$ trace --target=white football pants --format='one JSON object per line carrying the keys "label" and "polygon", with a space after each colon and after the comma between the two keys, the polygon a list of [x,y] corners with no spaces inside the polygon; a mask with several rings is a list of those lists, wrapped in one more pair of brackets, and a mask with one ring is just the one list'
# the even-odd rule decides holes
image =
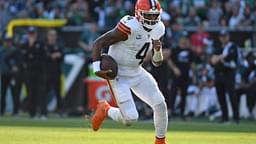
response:
{"label": "white football pants", "polygon": [[147,71],[143,69],[137,76],[131,77],[123,76],[119,76],[114,80],[110,80],[110,86],[112,90],[118,106],[118,108],[111,107],[108,112],[108,116],[112,118],[113,120],[121,122],[129,126],[132,122],[137,121],[139,116],[132,96],[131,89],[135,95],[147,104],[153,109],[154,113],[154,123],[157,137],[161,138],[165,137],[167,129],[168,122],[168,118],[167,109],[164,97],[160,91],[154,78]]}

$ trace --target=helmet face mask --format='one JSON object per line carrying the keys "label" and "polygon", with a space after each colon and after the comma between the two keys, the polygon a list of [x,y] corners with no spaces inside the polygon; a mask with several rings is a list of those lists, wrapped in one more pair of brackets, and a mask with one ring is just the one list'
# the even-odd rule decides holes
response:
{"label": "helmet face mask", "polygon": [[142,17],[143,23],[150,25],[154,25],[158,23],[160,19],[160,13],[142,13],[144,12],[141,13]]}
{"label": "helmet face mask", "polygon": [[135,9],[135,15],[139,21],[142,25],[144,27],[145,27],[149,29],[153,29],[160,20],[161,8],[161,7],[159,2],[155,0],[156,5],[154,7],[150,6],[150,1],[153,1],[151,0],[137,0],[137,1]]}

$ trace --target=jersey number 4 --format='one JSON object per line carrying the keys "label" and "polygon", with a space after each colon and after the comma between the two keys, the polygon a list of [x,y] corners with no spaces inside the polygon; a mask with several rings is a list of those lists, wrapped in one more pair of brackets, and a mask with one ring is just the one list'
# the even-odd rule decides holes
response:
{"label": "jersey number 4", "polygon": [[141,49],[140,49],[136,55],[136,59],[140,59],[141,61],[140,60],[139,64],[142,64],[144,59],[146,56],[149,49],[150,43],[148,42],[149,43],[145,43]]}

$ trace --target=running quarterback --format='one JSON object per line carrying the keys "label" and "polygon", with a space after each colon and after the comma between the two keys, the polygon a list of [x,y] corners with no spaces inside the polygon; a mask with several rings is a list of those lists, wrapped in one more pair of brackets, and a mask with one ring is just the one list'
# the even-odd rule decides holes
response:
{"label": "running quarterback", "polygon": [[[151,107],[154,113],[155,139],[155,144],[167,144],[166,139],[166,135],[168,123],[167,107],[163,95],[160,91],[154,78],[141,66],[147,54],[152,54],[152,62],[154,66],[160,66],[163,60],[161,39],[165,32],[165,27],[160,19],[161,9],[160,3],[156,0],[137,0],[135,7],[135,16],[124,16],[115,27],[98,38],[93,45],[93,51],[92,55],[93,59],[93,69],[97,76],[101,77],[108,80],[110,87],[117,102],[118,107],[112,107],[105,101],[100,101],[97,107],[97,109],[91,120],[93,130],[97,132],[105,118],[109,117],[115,121],[120,122],[126,125],[130,125],[138,120],[138,113],[130,90],[132,90],[135,95]],[[101,49],[109,47],[108,55],[109,55],[117,62],[118,68],[117,76],[112,80],[108,75],[113,71],[109,70],[101,70]]]}

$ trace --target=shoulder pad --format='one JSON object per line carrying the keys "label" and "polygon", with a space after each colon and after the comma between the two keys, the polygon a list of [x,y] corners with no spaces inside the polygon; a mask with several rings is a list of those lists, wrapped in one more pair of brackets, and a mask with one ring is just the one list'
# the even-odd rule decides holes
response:
{"label": "shoulder pad", "polygon": [[117,26],[119,30],[124,30],[121,32],[125,31],[129,33],[127,34],[130,34],[134,31],[139,27],[139,23],[135,17],[133,16],[125,15],[127,16],[125,16],[119,21],[118,26]]}
{"label": "shoulder pad", "polygon": [[165,32],[165,26],[162,21],[159,21],[159,22],[155,28],[154,28],[152,32],[153,32],[153,36],[152,34],[153,39],[157,40],[164,36]]}

